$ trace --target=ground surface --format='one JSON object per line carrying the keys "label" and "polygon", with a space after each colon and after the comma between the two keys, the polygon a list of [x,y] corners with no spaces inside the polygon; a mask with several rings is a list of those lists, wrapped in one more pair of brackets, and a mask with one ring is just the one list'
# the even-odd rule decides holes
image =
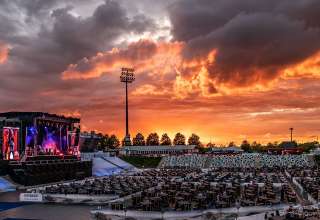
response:
{"label": "ground surface", "polygon": [[121,159],[129,163],[138,168],[156,168],[160,162],[161,161],[161,157],[150,157],[132,156],[122,156]]}
{"label": "ground surface", "polygon": [[19,192],[12,192],[8,193],[0,193],[0,220],[11,219],[46,220],[87,220],[91,219],[90,216],[90,211],[94,206],[63,205],[45,204],[24,204],[18,202]]}

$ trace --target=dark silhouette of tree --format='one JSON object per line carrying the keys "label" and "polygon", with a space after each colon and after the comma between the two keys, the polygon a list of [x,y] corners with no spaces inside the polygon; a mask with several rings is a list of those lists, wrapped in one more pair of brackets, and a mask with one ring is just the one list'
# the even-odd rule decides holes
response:
{"label": "dark silhouette of tree", "polygon": [[298,147],[302,149],[304,153],[305,152],[308,153],[312,150],[316,149],[319,145],[320,144],[316,141],[312,141],[314,142],[306,142],[298,145]]}
{"label": "dark silhouette of tree", "polygon": [[146,141],[146,145],[150,146],[154,146],[159,145],[159,137],[157,133],[150,133],[147,138]]}
{"label": "dark silhouette of tree", "polygon": [[236,146],[234,142],[233,141],[229,143],[228,146],[229,147],[235,147]]}
{"label": "dark silhouette of tree", "polygon": [[83,152],[93,152],[94,150],[94,149],[91,145],[91,139],[87,138],[86,138],[82,144],[80,149],[82,153]]}
{"label": "dark silhouette of tree", "polygon": [[289,141],[282,141],[279,145],[280,148],[286,148],[297,147],[298,145],[296,141],[291,141],[293,142]]}
{"label": "dark silhouette of tree", "polygon": [[212,148],[216,147],[216,145],[210,142],[205,146],[208,148]]}
{"label": "dark silhouette of tree", "polygon": [[179,133],[178,132],[175,136],[174,141],[173,139],[173,144],[176,145],[185,145],[185,136],[183,134]]}
{"label": "dark silhouette of tree", "polygon": [[119,147],[120,146],[120,142],[118,138],[117,139],[116,135],[111,135],[108,140],[108,147],[111,149],[115,149]]}
{"label": "dark silhouette of tree", "polygon": [[84,142],[80,145],[82,153],[83,152],[88,152],[99,151],[104,150],[103,142],[102,141],[103,135],[100,133],[95,135],[92,131],[90,137],[85,138]]}
{"label": "dark silhouette of tree", "polygon": [[162,145],[172,145],[172,142],[170,138],[167,133],[164,133],[161,138],[160,143]]}
{"label": "dark silhouette of tree", "polygon": [[201,146],[200,137],[197,135],[193,133],[188,139],[188,144],[191,145],[197,145],[195,146],[199,147]]}
{"label": "dark silhouette of tree", "polygon": [[125,141],[125,136],[121,141],[121,146],[132,146],[132,142],[131,139],[129,143]]}
{"label": "dark silhouette of tree", "polygon": [[145,146],[146,143],[145,142],[144,136],[140,133],[137,133],[135,137],[134,137],[132,142],[134,143],[131,143],[135,146]]}
{"label": "dark silhouette of tree", "polygon": [[101,137],[99,143],[100,141],[101,149],[98,150],[106,150],[110,147],[108,145],[109,141],[109,137],[106,133],[106,135],[104,135]]}
{"label": "dark silhouette of tree", "polygon": [[275,147],[274,143],[269,142],[266,146],[269,150],[270,149],[276,148],[276,145]]}
{"label": "dark silhouette of tree", "polygon": [[100,151],[104,148],[102,148],[101,140],[98,140],[95,146],[95,150]]}
{"label": "dark silhouette of tree", "polygon": [[241,146],[240,144],[241,149],[245,151],[246,152],[252,152],[251,146],[249,142],[247,140],[243,140],[245,141],[242,141]]}
{"label": "dark silhouette of tree", "polygon": [[253,142],[252,142],[251,146],[251,150],[254,152],[260,152],[264,150],[263,146],[259,143],[255,141]]}

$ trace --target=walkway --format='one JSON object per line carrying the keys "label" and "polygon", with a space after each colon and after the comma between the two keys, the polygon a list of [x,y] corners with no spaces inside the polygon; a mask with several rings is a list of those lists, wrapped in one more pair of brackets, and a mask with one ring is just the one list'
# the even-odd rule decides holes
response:
{"label": "walkway", "polygon": [[305,198],[304,197],[300,192],[295,186],[292,181],[291,178],[290,178],[286,175],[284,174],[285,177],[289,184],[289,186],[295,193],[297,197],[298,201],[301,206],[306,206],[311,205],[310,201],[309,201]]}
{"label": "walkway", "polygon": [[260,206],[246,207],[242,207],[238,210],[237,208],[210,209],[202,211],[188,211],[184,212],[174,211],[163,212],[145,211],[130,211],[132,210],[124,211],[119,211],[107,209],[101,210],[94,210],[90,212],[93,214],[98,213],[102,213],[106,215],[114,216],[131,217],[138,219],[179,219],[192,218],[200,216],[204,216],[206,213],[219,214],[237,214],[237,213],[241,216],[245,216],[251,213],[262,213],[269,212],[277,210],[283,210],[289,208],[289,205],[280,204],[282,205],[268,206]]}

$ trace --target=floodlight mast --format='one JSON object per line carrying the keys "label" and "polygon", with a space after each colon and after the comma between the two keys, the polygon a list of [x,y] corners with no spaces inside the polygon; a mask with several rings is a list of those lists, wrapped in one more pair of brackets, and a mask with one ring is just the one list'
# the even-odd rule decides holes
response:
{"label": "floodlight mast", "polygon": [[128,119],[129,115],[128,108],[128,83],[132,83],[135,79],[134,70],[133,68],[121,68],[121,72],[120,81],[124,83],[125,83],[126,99],[126,135],[124,139],[124,143],[126,146],[131,145],[131,143],[129,131],[129,125]]}
{"label": "floodlight mast", "polygon": [[293,141],[293,128],[291,128],[293,127],[289,128],[290,132],[290,140],[292,144]]}

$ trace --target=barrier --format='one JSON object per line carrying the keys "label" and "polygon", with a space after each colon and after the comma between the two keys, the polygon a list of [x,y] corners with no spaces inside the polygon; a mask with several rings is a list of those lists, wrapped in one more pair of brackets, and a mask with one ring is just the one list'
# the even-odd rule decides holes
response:
{"label": "barrier", "polygon": [[22,202],[43,202],[43,198],[41,193],[21,193],[19,197],[19,200]]}

